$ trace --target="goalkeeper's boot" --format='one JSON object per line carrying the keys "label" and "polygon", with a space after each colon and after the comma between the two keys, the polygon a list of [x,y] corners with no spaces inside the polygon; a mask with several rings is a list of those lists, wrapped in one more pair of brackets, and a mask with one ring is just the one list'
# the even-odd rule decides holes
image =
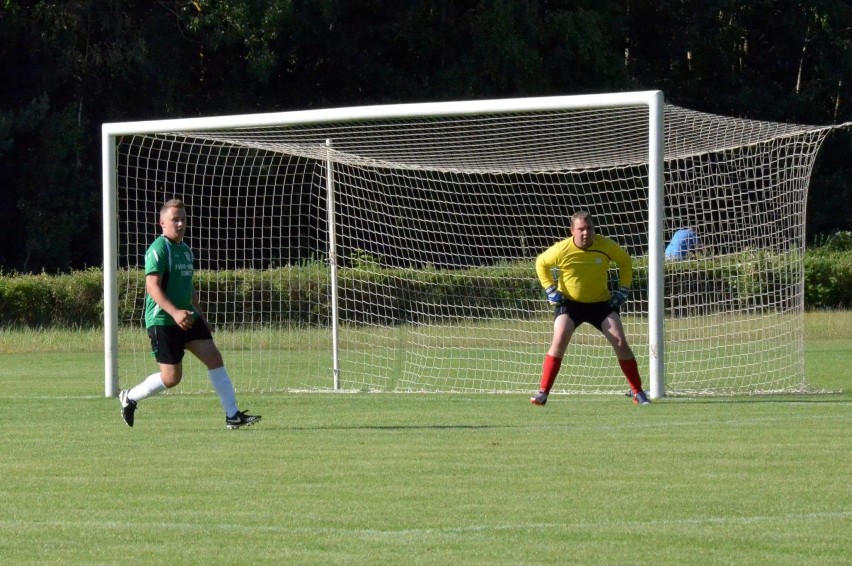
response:
{"label": "goalkeeper's boot", "polygon": [[548,397],[548,392],[540,391],[530,398],[530,403],[538,406],[543,406],[546,404]]}
{"label": "goalkeeper's boot", "polygon": [[261,420],[261,416],[257,416],[249,415],[239,410],[233,417],[226,417],[226,428],[231,429],[239,429],[239,428],[253,425]]}
{"label": "goalkeeper's boot", "polygon": [[647,395],[643,390],[639,390],[633,394],[633,403],[639,405],[649,405],[651,402]]}
{"label": "goalkeeper's boot", "polygon": [[137,405],[136,401],[128,398],[129,390],[122,390],[119,394],[119,398],[121,405],[121,412],[123,420],[129,427],[133,427],[135,412]]}

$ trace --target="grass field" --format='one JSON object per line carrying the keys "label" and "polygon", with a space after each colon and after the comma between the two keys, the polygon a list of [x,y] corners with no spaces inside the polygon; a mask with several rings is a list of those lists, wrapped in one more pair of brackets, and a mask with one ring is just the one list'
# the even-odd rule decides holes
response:
{"label": "grass field", "polygon": [[141,404],[133,430],[121,423],[116,400],[102,398],[101,337],[84,334],[7,332],[0,334],[0,399],[2,451],[0,458],[0,564],[237,564],[819,564],[852,564],[852,369],[852,313],[814,313],[807,316],[806,368],[810,385],[840,393],[802,396],[667,399],[639,408],[618,396],[557,396],[544,408],[531,407],[524,395],[317,394],[241,395],[241,406],[264,416],[263,422],[248,430],[226,431],[217,399],[210,395],[161,396]]}

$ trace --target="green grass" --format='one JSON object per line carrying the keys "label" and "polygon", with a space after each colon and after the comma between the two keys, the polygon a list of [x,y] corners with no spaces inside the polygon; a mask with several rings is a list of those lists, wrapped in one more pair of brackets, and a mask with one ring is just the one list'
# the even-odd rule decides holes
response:
{"label": "green grass", "polygon": [[247,430],[225,431],[217,399],[210,395],[163,396],[141,403],[133,430],[121,423],[116,400],[102,398],[101,338],[82,334],[8,332],[0,336],[0,440],[0,563],[17,564],[216,564],[246,562],[284,564],[849,564],[852,515],[852,459],[851,328],[849,313],[818,313],[807,315],[806,369],[811,386],[843,393],[800,396],[668,399],[640,408],[617,396],[556,396],[543,410],[529,405],[524,395],[305,394],[241,395],[241,405],[264,415],[264,422]]}

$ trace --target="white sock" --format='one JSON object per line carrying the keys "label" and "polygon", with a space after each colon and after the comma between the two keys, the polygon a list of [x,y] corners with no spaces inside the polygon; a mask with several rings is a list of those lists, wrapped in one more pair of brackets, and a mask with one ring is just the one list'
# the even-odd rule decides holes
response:
{"label": "white sock", "polygon": [[137,402],[159,393],[166,389],[166,387],[161,378],[161,374],[159,372],[149,376],[142,382],[130,390],[128,394],[128,398]]}
{"label": "white sock", "polygon": [[224,366],[212,370],[208,370],[208,374],[210,381],[218,395],[222,406],[227,416],[234,416],[239,410],[237,406],[235,392],[232,383]]}

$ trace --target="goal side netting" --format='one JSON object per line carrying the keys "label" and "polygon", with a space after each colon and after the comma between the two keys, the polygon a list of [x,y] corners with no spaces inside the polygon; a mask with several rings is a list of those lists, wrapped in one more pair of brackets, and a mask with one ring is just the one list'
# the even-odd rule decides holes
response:
{"label": "goal side netting", "polygon": [[[805,391],[803,332],[805,205],[811,169],[827,128],[732,119],[665,105],[662,215],[656,219],[649,205],[649,107],[640,105],[583,106],[540,110],[452,113],[435,103],[435,115],[382,116],[368,109],[354,120],[344,111],[311,122],[305,113],[279,113],[276,124],[228,126],[220,119],[152,123],[156,128],[124,124],[105,133],[105,225],[116,229],[114,240],[105,242],[107,290],[106,393],[134,384],[156,370],[142,320],[145,249],[159,233],[158,210],[168,198],[181,198],[189,209],[187,240],[196,257],[196,284],[237,391],[531,392],[537,388],[554,318],[535,274],[535,256],[568,233],[568,216],[581,208],[592,212],[599,232],[620,242],[634,258],[634,286],[621,317],[646,382],[655,350],[664,351],[665,395],[744,394]],[[628,390],[610,346],[598,332],[584,324],[574,336],[553,391],[557,393],[622,393]],[[655,229],[667,245],[684,229],[694,235],[656,273],[653,254]],[[188,355],[180,391],[210,391],[204,366]],[[661,287],[664,348],[653,346],[653,286]]]}

